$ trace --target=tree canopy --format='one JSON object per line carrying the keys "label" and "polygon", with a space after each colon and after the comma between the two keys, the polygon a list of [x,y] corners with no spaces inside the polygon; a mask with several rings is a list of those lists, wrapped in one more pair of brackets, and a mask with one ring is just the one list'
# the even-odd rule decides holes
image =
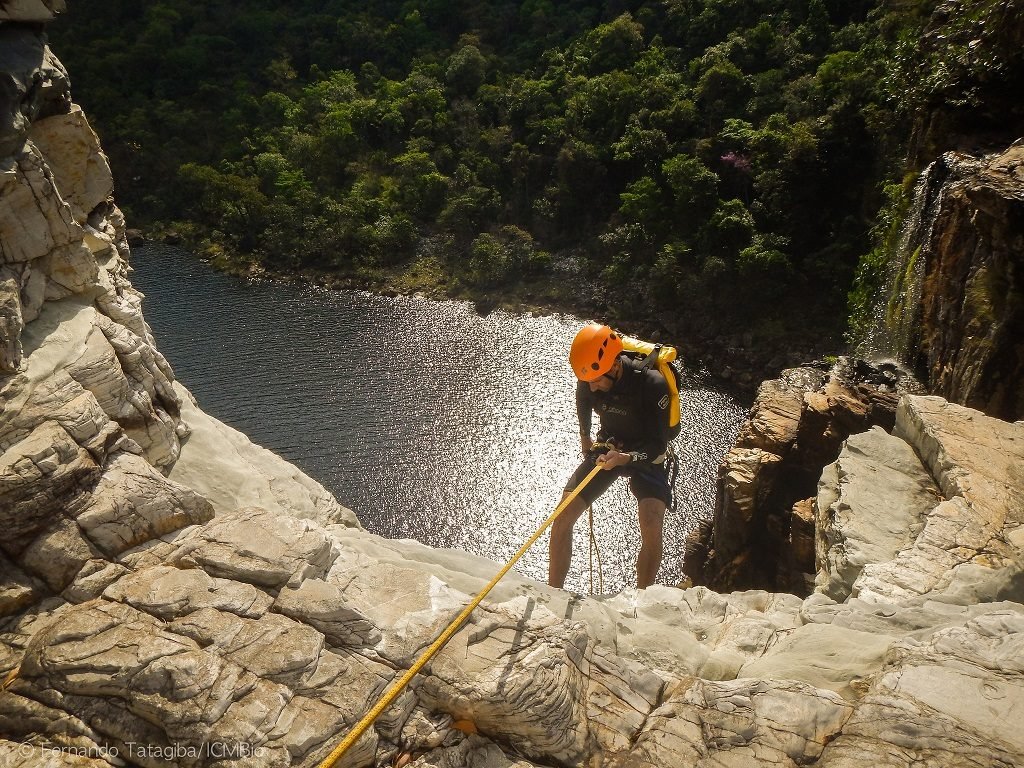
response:
{"label": "tree canopy", "polygon": [[677,325],[726,330],[756,321],[841,331],[858,260],[872,248],[872,227],[891,181],[899,177],[915,108],[949,90],[949,77],[915,73],[908,52],[935,4],[827,0],[567,0],[413,0],[358,3],[349,0],[225,2],[75,0],[50,34],[114,163],[119,199],[137,221],[185,221],[234,260],[280,271],[315,269],[343,274],[413,263],[425,250],[439,257],[455,285],[492,287],[553,274],[566,260],[605,294],[609,306],[641,306],[649,314],[671,314]]}

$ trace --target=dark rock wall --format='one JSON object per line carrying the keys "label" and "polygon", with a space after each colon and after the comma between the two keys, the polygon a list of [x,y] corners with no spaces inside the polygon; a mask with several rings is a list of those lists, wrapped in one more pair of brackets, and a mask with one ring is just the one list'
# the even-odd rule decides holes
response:
{"label": "dark rock wall", "polygon": [[979,159],[948,152],[940,160],[948,169],[935,222],[928,240],[921,244],[921,257],[926,261],[921,296],[920,337],[911,361],[931,392],[1010,422],[1024,418],[1024,216],[1024,141],[1018,141],[1004,152]]}

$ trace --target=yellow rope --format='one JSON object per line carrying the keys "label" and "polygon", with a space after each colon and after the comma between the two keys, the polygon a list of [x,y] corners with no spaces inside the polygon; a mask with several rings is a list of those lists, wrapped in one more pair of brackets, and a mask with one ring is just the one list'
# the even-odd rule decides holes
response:
{"label": "yellow rope", "polygon": [[20,671],[20,665],[17,665],[7,673],[6,677],[0,685],[0,690],[7,690],[13,683],[16,679]]}
{"label": "yellow rope", "polygon": [[444,647],[483,599],[541,535],[554,521],[603,467],[598,464],[572,492],[568,495],[508,562],[447,627],[416,661],[402,677],[397,680],[327,757],[319,764],[319,768],[333,768],[336,762],[363,734],[367,729],[393,701],[430,659]]}

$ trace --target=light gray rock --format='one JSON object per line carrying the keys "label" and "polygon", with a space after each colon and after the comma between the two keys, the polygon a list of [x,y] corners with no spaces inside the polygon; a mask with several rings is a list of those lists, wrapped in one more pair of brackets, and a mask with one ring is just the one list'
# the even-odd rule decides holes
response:
{"label": "light gray rock", "polygon": [[308,624],[322,632],[334,647],[361,647],[377,645],[381,638],[381,632],[366,617],[346,604],[344,590],[337,585],[316,579],[306,579],[295,587],[284,586],[274,603],[274,609],[285,615]]}
{"label": "light gray rock", "polygon": [[306,518],[324,523],[339,523],[351,528],[361,528],[355,514],[341,505],[322,485],[273,453],[253,443],[243,434],[204,413],[198,406],[190,393],[178,382],[173,384],[181,399],[181,419],[190,425],[191,433],[187,443],[169,473],[171,479],[193,488],[209,499],[218,512],[229,512],[241,507],[258,507],[290,516]]}
{"label": "light gray rock", "polygon": [[79,510],[102,473],[102,469],[72,438],[58,423],[48,421],[42,424],[0,456],[0,527],[5,533],[0,546],[10,555],[18,555],[42,531],[64,515],[65,510]]}
{"label": "light gray rock", "polygon": [[841,601],[849,596],[865,565],[887,562],[912,543],[923,527],[925,516],[941,499],[938,488],[912,449],[906,442],[876,427],[867,432],[851,436],[836,463],[823,471],[817,502],[817,559],[823,565],[819,573],[818,588],[833,599]]}
{"label": "light gray rock", "polygon": [[69,376],[66,371],[61,370],[42,381],[36,382],[21,374],[11,377],[0,388],[0,412],[5,417],[0,430],[0,450],[6,450],[48,421],[56,423],[66,431],[80,447],[86,450],[97,464],[103,464],[109,454],[116,450],[127,450],[141,453],[141,448],[127,438],[118,424],[110,420],[99,405],[94,395]]}
{"label": "light gray rock", "polygon": [[936,397],[914,397],[901,400],[894,434],[914,446],[925,465],[936,478],[947,500],[960,495],[988,521],[1015,529],[1024,523],[1024,482],[1019,482],[1024,464],[1024,446],[1020,436],[1021,424],[1002,421]]}
{"label": "light gray rock", "polygon": [[97,311],[81,298],[47,302],[39,318],[29,325],[21,336],[28,354],[22,377],[0,384],[0,391],[6,395],[1,407],[11,418],[0,427],[0,445],[11,442],[45,418],[54,418],[100,459],[114,447],[137,450],[140,444],[153,464],[162,467],[172,463],[188,430],[178,419],[178,396],[170,384],[173,374],[163,358],[151,345]]}
{"label": "light gray rock", "polygon": [[57,518],[55,522],[35,539],[19,556],[19,561],[24,569],[46,584],[55,593],[59,593],[73,581],[85,564],[99,555],[98,551],[89,541],[75,522],[64,518]]}
{"label": "light gray rock", "polygon": [[1020,764],[1022,749],[1021,731],[1017,726],[1024,701],[1019,658],[1024,607],[1018,604],[1011,610],[995,609],[961,625],[937,631],[924,641],[909,640],[896,644],[887,656],[886,664],[840,734],[830,742],[823,755],[822,764],[846,766],[911,765],[922,761],[935,766],[1008,767]]}
{"label": "light gray rock", "polygon": [[718,682],[689,679],[680,681],[648,719],[631,752],[610,761],[615,766],[646,766],[689,765],[702,767],[768,765],[790,766],[814,764],[822,754],[826,743],[841,730],[854,711],[854,705],[843,701],[838,695],[798,683],[745,680]]}
{"label": "light gray rock", "polygon": [[128,570],[125,566],[115,563],[111,563],[101,558],[96,558],[84,563],[75,576],[74,580],[63,590],[61,596],[71,603],[81,603],[98,598],[110,585],[126,574]]}
{"label": "light gray rock", "polygon": [[184,567],[199,567],[214,575],[275,589],[310,578],[319,578],[328,571],[335,557],[334,543],[323,529],[307,520],[279,516],[257,508],[240,510],[228,519],[216,520],[192,537],[168,557],[168,562]]}
{"label": "light gray rock", "polygon": [[901,635],[897,632],[888,634],[877,631],[865,632],[834,624],[809,624],[778,635],[774,644],[764,655],[743,665],[736,676],[742,678],[795,680],[804,682],[820,689],[834,691],[852,702],[865,692],[867,671],[879,668],[889,648]]}
{"label": "light gray rock", "polygon": [[278,614],[262,611],[257,615],[245,616],[221,606],[209,605],[187,613],[173,611],[174,615],[181,616],[168,625],[175,633],[187,636],[204,648],[214,647],[220,653],[262,679],[299,688],[312,682],[318,673],[325,647],[323,634],[312,627]]}
{"label": "light gray rock", "polygon": [[895,645],[888,657],[888,669],[884,670],[874,687],[874,691],[912,700],[948,717],[1013,753],[1024,752],[1024,736],[1016,726],[1024,715],[1024,687],[1022,683],[1024,640],[1024,613],[1019,610],[989,613],[978,617],[963,626],[944,629],[933,634],[926,643],[906,642]]}
{"label": "light gray rock", "polygon": [[[1003,698],[1012,703],[1024,688],[1018,682],[1017,643],[1022,606],[968,609],[941,603],[922,603],[905,623],[870,603],[838,604],[820,596],[804,605],[795,597],[753,592],[721,596],[702,588],[681,591],[661,588],[605,600],[582,599],[570,610],[558,591],[512,577],[435,659],[358,750],[355,766],[396,757],[422,733],[426,764],[470,753],[449,723],[405,727],[415,711],[444,713],[480,732],[470,751],[500,762],[499,752],[483,744],[508,745],[537,765],[599,759],[609,765],[799,765],[820,757],[822,765],[846,765],[842,749],[828,763],[826,745],[869,739],[874,750],[889,726],[855,718],[866,700],[878,707],[907,707],[925,694],[952,699],[965,683],[984,691],[989,674],[1002,675]],[[85,725],[98,730],[108,703],[127,696],[133,711],[159,713],[165,729],[149,734],[150,720],[134,721],[112,742],[109,733],[99,743],[124,743],[128,738],[191,742],[200,737],[224,741],[240,733],[261,735],[252,743],[263,751],[248,765],[314,765],[396,674],[379,649],[401,647],[386,635],[403,635],[408,648],[424,647],[443,622],[490,575],[486,562],[335,526],[337,558],[307,575],[289,565],[271,580],[282,587],[277,599],[241,579],[261,578],[256,559],[243,552],[234,579],[222,578],[230,541],[195,527],[182,534],[177,565],[144,565],[112,582],[100,600],[65,609],[52,619],[54,630],[35,628],[26,656],[43,653],[58,631],[61,658],[89,658],[96,693],[84,694],[65,662],[47,665],[46,687],[63,693],[44,706],[94,713]],[[107,635],[131,617],[134,649],[165,649],[171,634],[195,650],[178,650],[156,665],[149,661],[157,650],[131,651],[121,665],[146,665],[145,681],[160,671],[167,685],[185,673],[213,687],[193,704],[158,703],[152,694],[105,678],[128,674],[93,664],[126,643],[124,638],[97,652],[93,638]],[[641,659],[660,658],[654,646],[674,632],[705,648],[701,666],[714,654],[732,653],[738,660],[731,680],[711,681],[691,674],[656,672]],[[339,614],[372,598],[376,609],[363,614],[377,621],[410,609],[409,620],[381,627],[382,638],[349,633],[342,648],[323,637],[356,614]],[[274,545],[286,564],[315,553],[315,523],[292,520]],[[228,668],[247,692],[212,721],[208,712],[216,683]],[[205,526],[220,532],[237,521],[262,537],[274,516],[252,510],[226,515]],[[896,689],[899,671],[910,653],[934,689]],[[44,685],[39,666],[24,665],[14,691]],[[958,712],[941,716],[975,740],[981,727]],[[985,755],[1024,755],[1012,744],[988,747]],[[208,559],[191,556],[211,541],[220,547]],[[922,736],[933,725],[921,709],[915,717]],[[433,574],[455,574],[468,565],[452,586]],[[110,605],[129,608],[139,614],[110,614]],[[842,616],[866,617],[860,629]],[[961,680],[964,664],[977,669]],[[594,621],[564,620],[568,613]],[[289,617],[276,613],[290,602]]]}
{"label": "light gray rock", "polygon": [[866,567],[857,587],[860,597],[886,600],[940,592],[953,601],[1024,599],[1024,579],[1021,574],[1024,557],[1024,491],[1017,481],[1024,463],[1024,446],[1020,425],[1012,425],[933,397],[909,397],[900,402],[895,433],[911,443],[939,485],[945,498],[929,512],[919,536],[892,560]]}
{"label": "light gray rock", "polygon": [[207,501],[190,489],[168,480],[142,458],[131,454],[121,453],[107,463],[89,498],[74,515],[77,524],[96,548],[111,558],[133,547],[189,525],[204,522],[212,518],[213,510]]}
{"label": "light gray rock", "polygon": [[273,603],[273,598],[252,585],[224,579],[217,579],[198,569],[181,569],[168,566],[156,566],[125,575],[105,590],[103,597],[128,604],[166,622],[178,617],[184,617],[204,608],[214,608],[219,611],[247,618],[258,618],[264,615]]}

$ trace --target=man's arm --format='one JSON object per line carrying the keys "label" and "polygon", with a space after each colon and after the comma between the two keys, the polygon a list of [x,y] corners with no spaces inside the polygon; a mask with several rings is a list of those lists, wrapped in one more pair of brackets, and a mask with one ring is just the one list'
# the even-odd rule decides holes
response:
{"label": "man's arm", "polygon": [[593,441],[591,435],[593,409],[590,388],[585,382],[578,381],[576,391],[576,407],[582,453],[587,454],[593,446]]}

